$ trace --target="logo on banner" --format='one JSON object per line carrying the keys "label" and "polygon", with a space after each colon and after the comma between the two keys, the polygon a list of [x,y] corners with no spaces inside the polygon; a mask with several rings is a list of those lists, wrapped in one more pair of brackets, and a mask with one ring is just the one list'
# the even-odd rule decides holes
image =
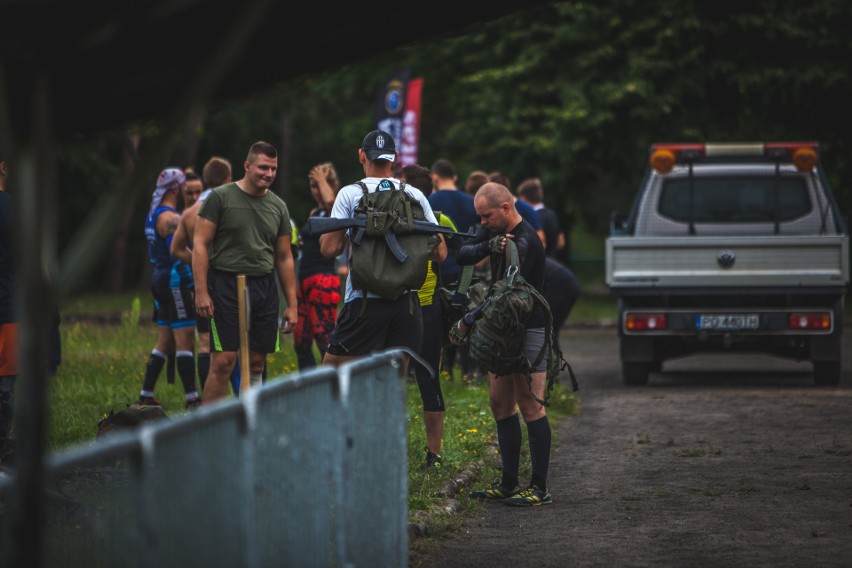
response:
{"label": "logo on banner", "polygon": [[404,83],[400,81],[392,81],[388,84],[385,99],[385,109],[388,114],[393,115],[399,114],[403,108],[404,104]]}

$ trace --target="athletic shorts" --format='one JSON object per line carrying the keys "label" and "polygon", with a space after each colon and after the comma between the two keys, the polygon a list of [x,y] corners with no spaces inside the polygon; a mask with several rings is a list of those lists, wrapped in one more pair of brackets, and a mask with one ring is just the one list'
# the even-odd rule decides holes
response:
{"label": "athletic shorts", "polygon": [[195,326],[195,303],[193,289],[185,286],[172,287],[154,284],[151,289],[154,300],[154,312],[158,326],[168,326],[174,329]]}
{"label": "athletic shorts", "polygon": [[[246,276],[246,285],[248,296],[249,324],[249,350],[261,353],[271,353],[280,350],[279,315],[279,298],[277,282],[273,273],[263,276]],[[239,328],[239,318],[236,274],[210,269],[208,276],[208,287],[214,308],[214,316],[210,324],[211,341],[209,350],[217,352],[238,352],[240,347]]]}
{"label": "athletic shorts", "polygon": [[[525,357],[529,360],[530,364],[534,363],[544,343],[545,337],[545,328],[533,328],[526,331],[524,346],[524,351]],[[546,371],[548,364],[548,351],[545,349],[541,362],[531,371]]]}
{"label": "athletic shorts", "polygon": [[344,356],[361,356],[396,347],[406,347],[418,354],[422,341],[422,320],[420,302],[416,293],[407,293],[394,300],[376,298],[367,299],[366,309],[361,313],[363,299],[357,298],[346,303],[340,312],[329,342],[328,354]]}
{"label": "athletic shorts", "polygon": [[0,376],[14,376],[18,374],[18,323],[8,323],[0,324]]}
{"label": "athletic shorts", "polygon": [[209,318],[200,317],[196,317],[196,329],[198,333],[210,333],[210,322]]}

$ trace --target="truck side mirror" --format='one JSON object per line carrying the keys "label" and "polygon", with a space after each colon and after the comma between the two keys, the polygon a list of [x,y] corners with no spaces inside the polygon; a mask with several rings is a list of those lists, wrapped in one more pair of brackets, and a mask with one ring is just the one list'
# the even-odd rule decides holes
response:
{"label": "truck side mirror", "polygon": [[613,212],[610,217],[610,225],[609,229],[611,235],[622,235],[627,233],[626,223],[627,221],[627,217],[625,214],[618,212]]}

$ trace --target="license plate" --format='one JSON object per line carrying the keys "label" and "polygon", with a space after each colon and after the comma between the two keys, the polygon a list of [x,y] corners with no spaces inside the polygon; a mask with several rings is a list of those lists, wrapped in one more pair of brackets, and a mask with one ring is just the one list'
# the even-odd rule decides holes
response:
{"label": "license plate", "polygon": [[696,328],[700,330],[754,330],[759,328],[759,316],[755,314],[704,314],[696,316]]}

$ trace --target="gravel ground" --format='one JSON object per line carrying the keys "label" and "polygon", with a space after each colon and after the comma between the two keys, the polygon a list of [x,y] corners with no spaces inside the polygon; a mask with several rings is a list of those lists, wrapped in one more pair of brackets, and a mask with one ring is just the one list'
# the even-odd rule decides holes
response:
{"label": "gravel ground", "polygon": [[616,331],[611,328],[563,329],[562,346],[580,381],[578,415],[554,424],[559,441],[551,460],[549,482],[554,504],[530,509],[509,508],[500,503],[486,503],[454,537],[429,543],[428,552],[412,552],[411,567],[594,566],[694,566],[852,567],[852,329],[846,326],[843,380],[838,388],[814,387],[811,364],[757,355],[694,356],[667,363],[646,387],[630,388],[621,385]]}

